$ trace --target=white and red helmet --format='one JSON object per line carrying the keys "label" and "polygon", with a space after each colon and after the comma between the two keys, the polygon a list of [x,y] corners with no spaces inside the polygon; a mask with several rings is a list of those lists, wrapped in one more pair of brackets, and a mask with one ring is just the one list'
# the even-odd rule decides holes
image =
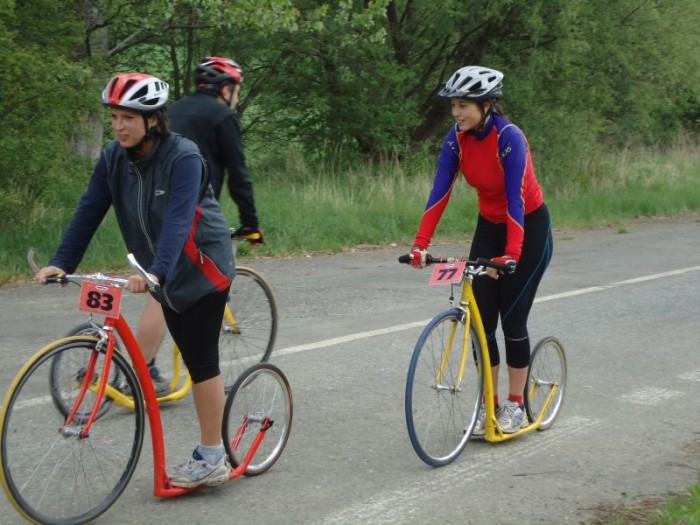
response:
{"label": "white and red helmet", "polygon": [[205,85],[216,85],[225,82],[236,84],[241,84],[243,81],[243,71],[240,65],[231,59],[219,56],[204,57],[198,65],[195,71],[195,82],[198,87]]}
{"label": "white and red helmet", "polygon": [[113,77],[108,83],[102,93],[102,104],[110,107],[133,110],[142,113],[152,113],[166,105],[169,94],[169,87],[167,83],[151,75],[142,73],[121,73]]}

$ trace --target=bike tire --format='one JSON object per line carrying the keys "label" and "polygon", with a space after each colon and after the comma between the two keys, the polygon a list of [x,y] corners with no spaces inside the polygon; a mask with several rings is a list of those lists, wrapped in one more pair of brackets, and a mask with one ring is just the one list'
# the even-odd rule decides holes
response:
{"label": "bike tire", "polygon": [[548,409],[537,430],[545,430],[550,428],[560,412],[564,398],[567,380],[567,368],[565,352],[561,343],[555,337],[546,337],[537,343],[531,354],[530,365],[528,371],[526,387],[524,393],[524,399],[528,418],[532,422],[536,421],[547,400],[553,386],[557,385],[558,389]]}
{"label": "bike tire", "polygon": [[[458,309],[451,309],[438,314],[426,327],[418,339],[409,365],[405,394],[405,414],[408,433],[412,446],[421,460],[433,467],[440,467],[449,464],[457,458],[466,446],[475,426],[483,394],[483,349],[473,326],[466,327],[464,312]],[[469,342],[466,348],[461,347],[467,328],[469,332]],[[459,374],[462,355],[466,359],[461,380]]]}
{"label": "bike tire", "polygon": [[272,352],[277,334],[278,320],[278,311],[277,302],[272,288],[262,275],[254,269],[244,266],[236,266],[236,275],[233,280],[219,338],[220,368],[226,391],[229,391],[239,376],[246,368],[255,363],[268,361]]}
{"label": "bike tire", "polygon": [[[82,362],[69,364],[62,361],[63,354],[57,354],[52,360],[50,372],[50,389],[53,401],[56,407],[63,416],[67,417],[73,405],[75,393],[81,385],[84,374],[84,368],[81,370]],[[97,330],[91,323],[82,323],[69,330],[66,337],[83,335],[93,337],[97,336]],[[119,370],[111,368],[109,385],[116,387],[120,385],[122,381],[119,374]],[[112,398],[105,397],[97,415],[98,419],[108,411],[112,404]],[[64,371],[70,365],[75,371],[74,381],[70,381]],[[89,402],[86,406],[93,406]],[[64,381],[58,379],[63,377]]]}
{"label": "bike tire", "polygon": [[258,363],[245,370],[238,378],[228,394],[225,406],[222,431],[225,447],[232,465],[235,469],[242,464],[265,419],[269,418],[272,424],[266,431],[263,439],[243,475],[248,476],[259,475],[266,471],[277,461],[285,447],[290,433],[293,415],[293,400],[288,380],[279,368],[269,363]]}
{"label": "bike tire", "polygon": [[[97,345],[97,340],[86,337],[82,340],[58,341],[42,349],[29,360],[15,377],[4,399],[0,416],[0,474],[3,488],[12,505],[28,520],[36,523],[81,524],[90,522],[105,512],[118,498],[126,487],[135,470],[142,448],[145,431],[145,411],[142,397],[135,374],[126,359],[120,353],[114,353],[111,366],[118,369],[123,379],[135,393],[135,410],[112,411],[93,422],[88,436],[79,435],[86,421],[76,418],[71,425],[65,425],[65,418],[54,409],[51,397],[45,394],[52,361],[58,356],[73,361],[69,353],[82,355],[86,361],[96,354],[98,367],[104,363],[104,353]],[[89,408],[85,406],[79,413],[89,413]],[[83,405],[92,401],[83,400]]]}

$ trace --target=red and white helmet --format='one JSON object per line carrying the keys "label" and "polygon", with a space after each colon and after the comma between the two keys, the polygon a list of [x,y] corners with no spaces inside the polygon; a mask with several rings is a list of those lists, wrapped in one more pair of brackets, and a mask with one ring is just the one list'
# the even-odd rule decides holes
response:
{"label": "red and white helmet", "polygon": [[213,56],[203,58],[198,65],[195,72],[195,83],[199,86],[208,84],[213,86],[222,82],[230,82],[234,84],[241,84],[243,81],[243,70],[236,62],[229,58],[217,56]]}
{"label": "red and white helmet", "polygon": [[108,83],[102,93],[102,104],[110,107],[133,110],[142,113],[151,113],[165,106],[168,100],[169,92],[169,87],[167,83],[151,75],[142,73],[122,73],[114,76]]}

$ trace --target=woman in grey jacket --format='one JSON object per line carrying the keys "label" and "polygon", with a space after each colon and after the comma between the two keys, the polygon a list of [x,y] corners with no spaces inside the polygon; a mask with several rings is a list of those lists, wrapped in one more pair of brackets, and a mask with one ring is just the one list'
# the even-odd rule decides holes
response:
{"label": "woman in grey jacket", "polygon": [[[49,264],[35,275],[37,283],[52,275],[75,272],[97,228],[111,206],[114,210],[127,250],[133,254],[151,277],[161,285],[157,299],[161,304],[169,330],[179,348],[193,381],[193,395],[200,426],[200,441],[190,459],[170,472],[172,485],[186,487],[220,484],[229,479],[231,469],[221,439],[221,430],[225,397],[219,370],[218,337],[229,289],[235,270],[229,227],[209,185],[205,165],[196,145],[188,139],[171,133],[164,110],[169,91],[168,84],[157,78],[143,73],[123,73],[112,78],[103,91],[102,103],[108,108],[116,138],[105,147],[59,247]],[[141,275],[131,275],[125,288],[134,294],[149,291]]]}

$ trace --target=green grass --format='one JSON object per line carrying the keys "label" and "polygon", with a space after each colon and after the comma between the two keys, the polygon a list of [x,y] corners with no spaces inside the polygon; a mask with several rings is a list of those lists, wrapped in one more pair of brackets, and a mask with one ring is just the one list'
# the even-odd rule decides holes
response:
{"label": "green grass", "polygon": [[[310,167],[300,154],[290,151],[276,161],[252,163],[257,206],[268,244],[255,250],[255,257],[284,256],[314,252],[337,252],[358,245],[397,246],[410,247],[431,187],[435,158],[421,154],[412,159],[352,163],[346,159],[331,159]],[[671,150],[624,151],[602,157],[579,173],[563,174],[544,189],[555,229],[577,229],[610,225],[624,231],[628,222],[639,218],[699,214],[700,207],[700,145],[682,144]],[[24,257],[29,246],[39,249],[38,263],[44,263],[53,254],[88,177],[87,172],[82,180],[72,179],[56,186],[51,195],[30,205],[24,226],[0,231],[0,283],[26,279],[30,275]],[[469,240],[475,226],[477,207],[475,192],[461,178],[455,186],[452,198],[436,233],[435,240]],[[81,270],[126,269],[125,252],[114,218],[109,214],[84,258]],[[238,225],[236,209],[227,194],[221,204],[233,227]],[[249,252],[244,245],[238,251],[244,259]]]}
{"label": "green grass", "polygon": [[673,494],[665,497],[657,496],[649,496],[633,498],[616,505],[612,504],[604,505],[597,509],[596,516],[590,525],[700,525],[700,485],[695,484],[681,494]]}
{"label": "green grass", "polygon": [[668,499],[666,507],[659,510],[661,516],[659,520],[655,525],[677,525],[681,524],[690,525],[696,525],[700,524],[700,483],[691,487],[682,495],[678,495]]}

